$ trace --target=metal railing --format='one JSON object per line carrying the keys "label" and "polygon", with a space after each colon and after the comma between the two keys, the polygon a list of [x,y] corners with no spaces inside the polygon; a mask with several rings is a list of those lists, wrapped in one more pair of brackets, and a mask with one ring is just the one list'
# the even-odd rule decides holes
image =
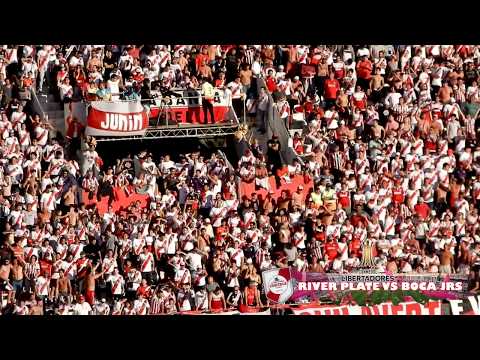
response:
{"label": "metal railing", "polygon": [[[140,101],[153,101],[157,99],[163,99],[168,97],[171,98],[194,99],[202,98],[203,96],[201,92],[201,88],[191,89],[184,89],[174,88],[169,90],[173,94],[164,96],[160,94],[160,95],[154,98],[146,99],[140,99]],[[136,100],[123,100],[120,99],[116,100],[99,100],[97,101],[114,102],[127,102],[138,101]],[[184,96],[180,94],[175,94],[176,91],[177,93],[184,92],[196,92],[199,94],[192,96]],[[124,95],[126,92],[122,92],[118,93],[111,93],[110,96],[117,96]],[[214,94],[216,90],[224,92],[224,90],[220,88],[214,88]],[[90,102],[92,101],[87,101]]]}
{"label": "metal railing", "polygon": [[42,119],[47,119],[48,121],[48,115],[45,113],[41,104],[34,89],[33,90],[33,86],[30,90],[32,102],[33,109],[38,113],[39,113]]}
{"label": "metal railing", "polygon": [[147,128],[144,135],[121,136],[115,137],[96,137],[97,142],[139,140],[151,140],[169,138],[187,138],[191,137],[198,138],[208,138],[232,135],[238,130],[238,123],[231,124],[225,123],[216,124],[205,126],[200,124],[196,126],[193,125],[184,127],[176,125],[170,125],[172,126],[158,128],[152,127]]}
{"label": "metal railing", "polygon": [[49,131],[49,138],[53,138],[60,134],[64,135],[64,130],[61,123],[52,123],[52,119],[49,119],[48,115],[43,109],[42,104],[41,104],[35,91],[32,87],[30,90],[31,98],[31,102],[33,110],[40,115],[42,121],[46,122],[51,125],[54,129],[53,131]]}
{"label": "metal railing", "polygon": [[[104,99],[94,100],[88,100],[86,99],[81,101],[85,102],[88,107],[91,103],[95,101],[110,103],[127,103],[134,102],[149,103],[154,106],[189,105],[188,101],[187,103],[179,104],[178,102],[182,100],[194,99],[198,99],[198,105],[202,105],[203,96],[200,92],[198,95],[189,96],[185,96],[178,94],[173,94],[165,96],[161,95],[151,98],[141,98],[133,100],[127,99],[103,100]],[[247,121],[246,120],[246,96],[242,97],[243,107],[243,122]],[[214,99],[221,96],[218,92],[214,94]],[[121,95],[123,93],[110,94],[113,96]],[[173,91],[189,91],[187,90],[170,90]],[[224,91],[216,87],[215,90],[219,90]],[[176,104],[173,104],[173,100],[176,100]],[[230,100],[234,100],[238,98],[233,98]],[[236,113],[237,120],[239,117]]]}

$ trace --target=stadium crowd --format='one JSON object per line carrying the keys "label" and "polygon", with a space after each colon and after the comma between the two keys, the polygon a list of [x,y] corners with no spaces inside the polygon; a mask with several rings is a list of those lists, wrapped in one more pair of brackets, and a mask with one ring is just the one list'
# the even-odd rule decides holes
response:
{"label": "stadium crowd", "polygon": [[[0,215],[2,236],[0,243],[0,287],[3,314],[68,314],[135,315],[187,313],[191,311],[217,312],[229,309],[261,308],[269,304],[262,291],[261,271],[274,267],[293,267],[300,271],[348,273],[361,266],[363,243],[373,244],[374,266],[378,271],[428,273],[465,273],[471,277],[471,292],[478,292],[480,256],[480,158],[478,109],[480,96],[478,88],[480,46],[263,46],[7,46],[1,49],[0,87],[1,105]],[[94,139],[84,136],[81,121],[71,120],[64,138],[46,120],[33,112],[27,90],[48,91],[64,102],[85,100],[150,99],[173,88],[197,88],[206,81],[231,93],[232,105],[239,108],[238,99],[249,98],[248,112],[260,120],[251,124],[266,132],[266,95],[272,94],[280,120],[293,130],[301,113],[304,127],[296,131],[292,143],[299,160],[283,165],[277,136],[268,141],[266,148],[254,141],[232,170],[218,153],[158,154],[145,151],[119,159],[114,165],[104,164]],[[293,192],[284,191],[278,199],[268,178],[275,177],[277,188],[290,183],[296,175],[306,180]],[[119,192],[146,195],[146,203],[138,201],[114,211]],[[265,198],[255,192],[239,195],[239,180],[267,190]],[[103,214],[94,206],[85,206],[84,200],[109,198],[109,208]],[[255,83],[261,77],[266,86],[257,90]],[[311,191],[305,191],[311,179],[314,185]]]}

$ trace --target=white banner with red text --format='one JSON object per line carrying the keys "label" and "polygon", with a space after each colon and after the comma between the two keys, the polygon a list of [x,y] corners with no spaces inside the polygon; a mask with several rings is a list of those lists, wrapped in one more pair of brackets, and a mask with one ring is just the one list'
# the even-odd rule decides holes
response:
{"label": "white banner with red text", "polygon": [[293,315],[480,315],[480,296],[475,296],[471,295],[465,299],[435,300],[423,304],[412,301],[402,302],[396,305],[390,302],[383,303],[376,305],[367,306],[349,305],[342,305],[338,306],[334,305],[309,304],[305,304],[294,306],[290,306]]}
{"label": "white banner with red text", "polygon": [[442,315],[441,306],[442,302],[438,300],[436,301],[431,301],[424,305],[416,302],[406,302],[395,305],[392,303],[386,303],[370,306],[359,306],[353,305],[337,306],[307,305],[292,309],[294,315]]}
{"label": "white banner with red text", "polygon": [[88,112],[86,134],[93,136],[131,136],[138,135],[143,136],[148,126],[148,117],[140,101],[105,102],[107,101],[92,101]]}
{"label": "white banner with red text", "polygon": [[392,302],[387,302],[374,305],[363,306],[355,305],[336,305],[316,303],[302,304],[274,304],[264,307],[247,307],[242,305],[238,309],[234,308],[227,309],[223,311],[188,311],[177,313],[179,315],[289,315],[365,315],[370,316],[380,315],[384,316],[415,315],[425,315],[429,316],[438,315],[480,315],[480,296],[475,296],[471,295],[465,299],[437,300],[431,300],[423,304],[415,301],[406,301],[395,304]]}

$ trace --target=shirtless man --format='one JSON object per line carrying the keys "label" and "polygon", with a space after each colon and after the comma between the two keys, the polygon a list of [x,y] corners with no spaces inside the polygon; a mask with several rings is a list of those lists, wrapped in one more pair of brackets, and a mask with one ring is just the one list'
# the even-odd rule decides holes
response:
{"label": "shirtless man", "polygon": [[322,266],[318,262],[318,260],[316,256],[313,256],[312,259],[312,263],[309,265],[308,270],[310,272],[324,272],[324,270]]}
{"label": "shirtless man", "polygon": [[385,129],[380,125],[379,125],[377,120],[375,120],[371,129],[373,135],[376,139],[385,137]]}
{"label": "shirtless man", "polygon": [[321,151],[320,148],[316,148],[315,150],[314,157],[313,161],[317,163],[321,167],[323,167],[324,164],[328,164],[328,160],[324,153],[324,152]]}
{"label": "shirtless man", "polygon": [[69,223],[70,226],[75,227],[77,224],[79,220],[78,212],[75,210],[75,206],[70,206],[70,209],[67,215],[68,215]]}
{"label": "shirtless man", "polygon": [[98,262],[97,264],[93,269],[91,268],[87,269],[87,273],[85,281],[86,291],[86,299],[88,303],[92,306],[94,305],[95,301],[95,285],[96,279],[104,275],[103,269],[101,273],[95,274],[96,270],[100,264]]}
{"label": "shirtless man", "polygon": [[431,122],[428,122],[430,126],[425,125],[424,128],[426,128],[436,139],[440,136],[444,129],[443,123],[440,118],[439,120],[438,114],[435,113]]}
{"label": "shirtless man", "polygon": [[34,295],[32,295],[32,298],[30,302],[30,311],[29,315],[43,315],[43,305],[41,302],[37,302],[34,298]]}
{"label": "shirtless man", "polygon": [[448,274],[452,273],[453,257],[453,256],[450,249],[451,249],[451,245],[450,244],[446,244],[444,249],[441,254],[440,259],[439,273]]}
{"label": "shirtless man", "polygon": [[459,248],[459,252],[457,260],[457,272],[469,275],[468,274],[470,270],[470,267],[472,263],[472,256],[470,252],[468,242],[464,240],[461,243]]}
{"label": "shirtless man", "polygon": [[377,68],[375,72],[375,75],[371,77],[369,89],[369,94],[372,94],[372,97],[375,102],[377,102],[381,95],[381,92],[384,86],[384,79],[382,75],[381,74],[381,69]]}
{"label": "shirtless man", "polygon": [[4,259],[1,265],[0,266],[0,293],[7,292],[8,294],[8,299],[9,303],[12,299],[13,297],[13,288],[9,282],[9,278],[11,270],[11,265],[9,259]]}
{"label": "shirtless man", "polygon": [[15,293],[15,297],[18,298],[22,292],[24,275],[23,268],[24,264],[21,263],[18,259],[19,258],[14,258],[12,263],[11,270],[11,275],[13,290]]}
{"label": "shirtless man", "polygon": [[408,253],[416,254],[420,254],[421,251],[419,241],[417,240],[412,236],[405,242],[406,249]]}
{"label": "shirtless man", "polygon": [[29,315],[43,315],[43,303],[36,300],[35,301],[35,296],[36,295],[32,294],[29,301],[30,305],[30,310]]}
{"label": "shirtless man", "polygon": [[398,122],[396,121],[394,116],[393,115],[389,115],[386,125],[385,130],[387,135],[393,134],[395,137],[398,131],[400,126]]}
{"label": "shirtless man", "polygon": [[59,275],[58,284],[57,289],[58,293],[54,295],[56,299],[59,296],[63,296],[69,298],[67,299],[71,299],[72,292],[71,283],[69,278],[64,276],[64,272],[60,270]]}
{"label": "shirtless man", "polygon": [[394,259],[389,257],[388,262],[386,268],[387,271],[392,273],[396,273],[398,272],[398,268],[396,263]]}
{"label": "shirtless man", "polygon": [[198,245],[198,249],[201,249],[199,250],[204,251],[206,247],[208,247],[210,243],[210,240],[205,228],[203,228],[202,227],[201,232],[197,239]]}

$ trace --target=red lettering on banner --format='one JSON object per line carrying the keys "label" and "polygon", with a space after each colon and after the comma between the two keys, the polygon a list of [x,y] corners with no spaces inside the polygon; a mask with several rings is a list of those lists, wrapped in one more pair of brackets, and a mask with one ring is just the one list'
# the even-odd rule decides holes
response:
{"label": "red lettering on banner", "polygon": [[[169,122],[180,123],[204,124],[205,122],[203,110],[201,106],[197,105],[195,106],[173,107],[173,106],[165,110],[165,117]],[[214,104],[213,108],[215,123],[220,123],[225,121],[229,110],[228,106],[215,106]],[[160,112],[160,108],[150,108],[150,118],[155,119],[159,118]],[[208,115],[208,119],[210,122],[210,115]]]}
{"label": "red lettering on banner", "polygon": [[[427,305],[429,315],[441,315],[441,302],[439,301],[429,301]],[[407,313],[408,315],[408,312]]]}
{"label": "red lettering on banner", "polygon": [[427,315],[427,310],[429,315],[441,315],[441,301],[431,301],[424,305],[413,302],[406,302],[395,305],[389,302],[371,306],[362,306],[358,308],[347,305],[338,307],[339,306],[323,306],[311,305],[311,307],[302,308],[301,310],[294,310],[295,315],[349,315],[353,314],[366,315]]}
{"label": "red lettering on banner", "polygon": [[390,315],[389,311],[391,307],[391,304],[383,304],[382,307],[382,311],[381,315]]}
{"label": "red lettering on banner", "polygon": [[341,308],[342,313],[340,314],[343,315],[350,315],[349,308],[348,306],[345,306]]}
{"label": "red lettering on banner", "polygon": [[307,310],[305,311],[304,311],[300,313],[297,314],[299,315],[314,315],[312,314]]}
{"label": "red lettering on banner", "polygon": [[380,314],[380,310],[379,306],[376,305],[371,307],[372,315],[382,315]]}
{"label": "red lettering on banner", "polygon": [[420,304],[416,303],[406,304],[406,314],[409,315],[421,315],[422,313],[421,309]]}
{"label": "red lettering on banner", "polygon": [[405,311],[404,304],[400,304],[398,305],[392,305],[391,308],[391,314],[394,315],[399,315],[399,312],[403,312],[402,313]]}
{"label": "red lettering on banner", "polygon": [[361,309],[361,315],[372,315],[371,310],[371,308],[366,306],[362,306]]}

